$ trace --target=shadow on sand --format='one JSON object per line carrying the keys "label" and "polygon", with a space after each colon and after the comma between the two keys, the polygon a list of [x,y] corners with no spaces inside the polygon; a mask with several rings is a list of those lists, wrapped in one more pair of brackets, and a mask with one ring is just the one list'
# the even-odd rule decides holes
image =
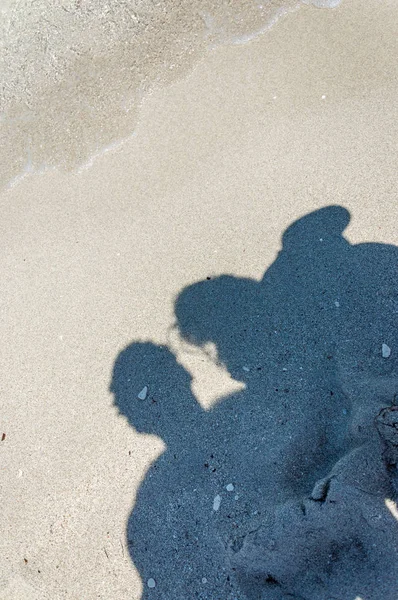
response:
{"label": "shadow on sand", "polygon": [[[396,600],[398,575],[398,523],[394,514],[397,489],[395,440],[395,398],[398,391],[398,289],[397,280],[398,250],[395,246],[372,243],[352,245],[342,236],[351,216],[342,206],[330,206],[309,214],[292,224],[283,235],[281,252],[260,281],[225,275],[196,283],[182,290],[175,303],[175,314],[180,336],[199,348],[211,341],[217,348],[218,358],[235,379],[245,383],[245,390],[221,399],[211,411],[204,411],[191,392],[191,378],[168,347],[139,342],[129,345],[116,359],[111,387],[116,405],[138,432],[155,434],[164,440],[166,450],[149,470],[141,486],[126,529],[131,558],[143,579],[143,599],[176,600],[201,599],[214,600],[273,599],[340,600]],[[137,397],[144,386],[149,386],[145,400]],[[146,585],[153,578],[156,587]]]}

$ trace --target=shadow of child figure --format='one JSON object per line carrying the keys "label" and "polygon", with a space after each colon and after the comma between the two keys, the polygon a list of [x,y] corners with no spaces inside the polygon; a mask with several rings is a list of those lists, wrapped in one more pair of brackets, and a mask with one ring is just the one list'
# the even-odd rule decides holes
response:
{"label": "shadow of child figure", "polygon": [[211,464],[212,449],[222,444],[222,440],[213,438],[209,415],[200,406],[191,392],[191,375],[179,364],[169,348],[151,343],[133,343],[120,353],[115,363],[111,388],[115,405],[137,432],[156,435],[162,439],[166,447],[164,452],[150,467],[140,487],[127,526],[127,539],[131,559],[141,575],[143,587],[142,599],[170,600],[236,598],[236,591],[229,575],[226,546],[217,530],[216,523],[219,516],[217,508],[219,488]]}

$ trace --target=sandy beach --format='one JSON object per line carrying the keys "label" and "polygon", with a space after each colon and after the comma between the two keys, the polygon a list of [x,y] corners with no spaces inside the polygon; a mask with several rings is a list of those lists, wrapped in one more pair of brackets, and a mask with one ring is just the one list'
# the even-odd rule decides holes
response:
{"label": "sandy beach", "polygon": [[134,114],[131,132],[121,123],[118,140],[109,140],[109,148],[74,165],[66,146],[56,147],[57,158],[48,170],[35,169],[18,180],[20,163],[3,144],[3,175],[14,183],[1,189],[1,361],[3,368],[0,423],[1,481],[0,600],[179,600],[193,598],[204,600],[395,600],[398,596],[398,488],[396,440],[388,435],[396,425],[393,407],[398,397],[398,303],[397,102],[397,3],[347,0],[333,10],[304,6],[280,19],[271,29],[244,44],[221,44],[203,53],[176,77],[145,94]]}

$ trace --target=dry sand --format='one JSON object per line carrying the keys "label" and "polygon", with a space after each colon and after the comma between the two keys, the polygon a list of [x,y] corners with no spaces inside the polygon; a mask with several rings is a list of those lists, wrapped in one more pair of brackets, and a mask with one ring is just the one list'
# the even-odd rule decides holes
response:
{"label": "dry sand", "polygon": [[[134,136],[95,159],[90,168],[66,173],[57,170],[27,177],[1,196],[2,345],[1,476],[0,600],[188,599],[235,600],[265,598],[393,600],[397,597],[397,510],[394,501],[394,458],[372,422],[382,407],[391,405],[398,390],[396,153],[397,147],[397,3],[348,0],[332,11],[307,7],[284,18],[268,33],[245,45],[220,47],[205,56],[186,78],[153,92],[142,104]],[[176,331],[175,299],[182,293],[177,313],[184,335],[207,349],[189,346]],[[170,345],[176,356],[150,345],[126,347],[139,341]],[[318,213],[287,229],[305,215],[329,206],[344,207]],[[149,392],[144,401],[135,398],[146,384]],[[388,344],[392,354],[383,359],[382,344]],[[222,500],[218,511],[213,510],[216,496]],[[185,288],[204,279],[204,287]]]}

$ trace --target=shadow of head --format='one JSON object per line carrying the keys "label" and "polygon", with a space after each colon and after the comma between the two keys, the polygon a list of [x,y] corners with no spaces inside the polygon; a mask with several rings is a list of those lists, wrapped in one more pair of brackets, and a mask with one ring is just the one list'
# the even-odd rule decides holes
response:
{"label": "shadow of head", "polygon": [[177,361],[173,353],[166,347],[147,342],[137,342],[126,347],[118,356],[115,362],[110,390],[114,396],[114,404],[122,415],[128,419],[130,425],[140,433],[156,434],[164,438],[171,435],[173,431],[184,426],[184,420],[189,413],[195,413],[199,408],[190,390],[191,376]]}
{"label": "shadow of head", "polygon": [[219,360],[236,380],[245,380],[245,372],[241,367],[246,363],[252,363],[254,358],[248,355],[258,346],[255,342],[257,330],[256,324],[261,314],[259,304],[258,291],[259,285],[255,280],[227,275],[204,280],[187,287],[180,293],[175,302],[175,313],[180,335],[191,344],[201,347],[210,342],[216,345]]}
{"label": "shadow of head", "polygon": [[347,244],[346,240],[341,235],[350,222],[350,212],[345,208],[338,205],[332,205],[317,210],[305,215],[293,223],[287,228],[282,237],[283,246],[283,250],[294,248],[309,247],[315,244],[319,247],[319,241],[336,244],[342,243]]}

